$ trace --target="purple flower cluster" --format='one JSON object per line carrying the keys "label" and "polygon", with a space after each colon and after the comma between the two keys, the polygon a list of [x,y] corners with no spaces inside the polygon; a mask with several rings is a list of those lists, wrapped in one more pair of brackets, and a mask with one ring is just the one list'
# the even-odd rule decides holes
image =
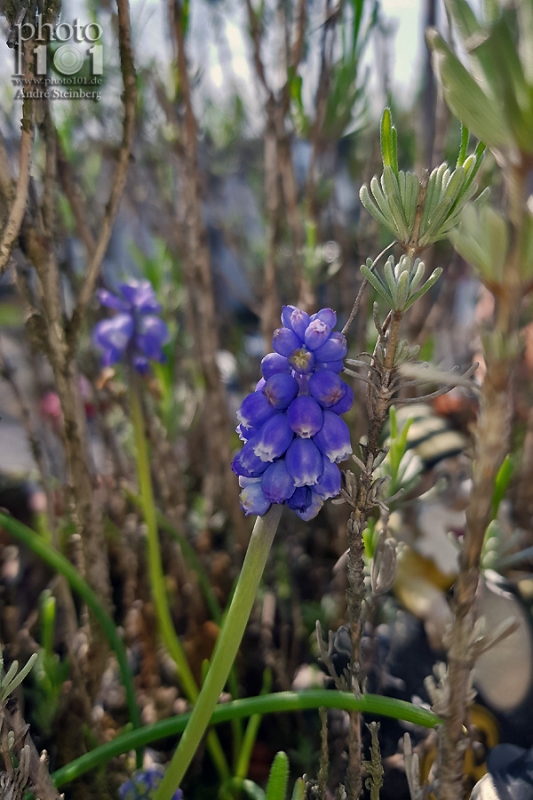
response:
{"label": "purple flower cluster", "polygon": [[326,308],[311,316],[294,306],[284,306],[281,317],[283,326],[275,331],[273,337],[274,352],[265,356],[261,363],[262,377],[254,392],[246,397],[237,413],[239,421],[237,432],[245,444],[232,462],[232,469],[239,477],[241,504],[246,514],[264,515],[273,503],[286,504],[305,520],[315,517],[326,499],[339,494],[341,485],[340,471],[337,465],[352,453],[348,427],[339,415],[349,410],[353,403],[353,391],[340,377],[347,348],[345,335],[332,331],[336,324],[336,312]]}
{"label": "purple flower cluster", "polygon": [[118,312],[111,318],[100,321],[94,328],[93,341],[96,347],[102,351],[102,366],[111,366],[120,362],[125,356],[141,374],[149,370],[149,360],[164,362],[163,345],[169,341],[169,333],[166,323],[158,316],[162,309],[155,296],[154,289],[148,280],[131,279],[119,285],[120,296],[105,290],[98,290],[97,294],[101,304]]}
{"label": "purple flower cluster", "polygon": [[[160,765],[154,764],[146,769],[138,770],[131,775],[131,779],[122,784],[119,789],[119,797],[123,800],[151,800],[155,791],[158,787],[164,775],[165,769]],[[177,789],[173,796],[172,800],[183,800],[183,794],[181,789]]]}

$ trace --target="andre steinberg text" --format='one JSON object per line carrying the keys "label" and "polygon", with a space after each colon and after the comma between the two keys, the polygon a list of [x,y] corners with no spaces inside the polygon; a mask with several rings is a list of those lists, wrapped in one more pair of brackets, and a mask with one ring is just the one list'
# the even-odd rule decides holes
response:
{"label": "andre steinberg text", "polygon": [[[95,88],[102,85],[103,63],[102,27],[98,23],[81,24],[77,18],[72,24],[62,22],[55,28],[49,23],[43,23],[40,13],[36,19],[36,24],[29,22],[16,25],[15,68],[11,83],[18,88],[15,93],[15,100],[32,99],[83,99],[100,100],[100,91]],[[24,76],[22,64],[23,44],[32,38],[37,42],[43,42],[34,48],[33,77]],[[50,65],[59,75],[58,79],[49,77]]]}

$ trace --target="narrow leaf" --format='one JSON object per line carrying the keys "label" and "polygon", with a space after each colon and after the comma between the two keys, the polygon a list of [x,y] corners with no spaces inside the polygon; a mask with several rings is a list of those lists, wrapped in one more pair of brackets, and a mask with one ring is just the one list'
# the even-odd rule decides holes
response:
{"label": "narrow leaf", "polygon": [[459,151],[456,164],[456,167],[463,166],[466,159],[467,155],[468,144],[470,136],[468,129],[461,123],[461,139]]}
{"label": "narrow leaf", "polygon": [[285,800],[286,793],[289,774],[289,761],[285,752],[279,751],[276,755],[271,768],[266,793],[266,800]]}
{"label": "narrow leaf", "polygon": [[381,120],[380,131],[381,154],[384,167],[387,166],[391,168],[397,176],[398,174],[398,166],[396,146],[396,132],[392,124],[390,108],[384,108]]}
{"label": "narrow leaf", "polygon": [[446,102],[457,118],[473,132],[479,139],[483,139],[490,148],[498,148],[509,142],[509,133],[502,118],[500,104],[485,94],[476,81],[450,49],[435,29],[429,29],[426,35],[428,45],[432,51],[434,67],[443,91]]}

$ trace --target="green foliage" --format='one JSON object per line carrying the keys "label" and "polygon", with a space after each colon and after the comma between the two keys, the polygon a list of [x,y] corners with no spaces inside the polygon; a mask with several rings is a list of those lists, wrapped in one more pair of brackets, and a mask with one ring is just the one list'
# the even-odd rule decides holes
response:
{"label": "green foliage", "polygon": [[18,671],[19,664],[17,660],[13,661],[8,671],[3,675],[4,662],[2,650],[0,646],[0,706],[3,706],[9,697],[24,680],[30,672],[34,665],[37,659],[37,654],[32,654],[24,666]]}
{"label": "green foliage", "polygon": [[494,486],[492,502],[492,508],[493,518],[497,517],[500,505],[510,484],[514,470],[514,465],[513,460],[510,454],[507,454],[497,474]]}
{"label": "green foliage", "polygon": [[58,706],[63,685],[70,672],[70,666],[67,661],[61,662],[53,647],[56,612],[56,604],[55,597],[47,589],[41,596],[41,612],[40,616],[41,630],[41,646],[38,652],[33,676],[33,687],[30,692],[35,704],[33,715],[35,721],[43,732],[48,732],[53,722]]}
{"label": "green foliage", "polygon": [[390,108],[385,108],[382,115],[380,127],[380,140],[382,161],[384,167],[388,167],[392,169],[397,179],[399,176],[397,146],[397,133],[396,129],[392,124],[392,120]]}
{"label": "green foliage", "polygon": [[266,792],[266,800],[285,800],[289,775],[289,761],[285,752],[279,751],[276,755],[270,771]]}
{"label": "green foliage", "polygon": [[504,281],[505,269],[509,248],[509,233],[507,221],[498,213],[486,205],[479,208],[469,204],[462,212],[460,224],[454,231],[450,232],[449,238],[459,254],[479,271],[482,280],[490,284],[500,284]]}
{"label": "green foliage", "polygon": [[438,33],[431,29],[427,36],[428,44],[432,50],[435,68],[447,103],[459,120],[492,149],[512,153],[533,154],[533,141],[531,134],[533,122],[533,6],[530,0],[524,0],[515,7],[499,8],[484,26],[479,22],[466,0],[446,0],[446,5],[470,59],[470,71],[465,67]]}
{"label": "green foliage", "polygon": [[305,783],[302,778],[298,778],[295,783],[295,784],[291,800],[305,800]]}
{"label": "green foliage", "polygon": [[[392,406],[389,410],[389,436],[387,440],[388,453],[386,457],[379,468],[379,475],[390,479],[386,487],[387,497],[393,497],[403,490],[404,495],[410,492],[419,484],[422,472],[422,463],[413,450],[409,449],[408,438],[409,430],[413,420],[409,418],[403,426],[399,429],[396,409]],[[394,503],[389,503],[390,507],[394,508]]]}
{"label": "green foliage", "polygon": [[[388,123],[389,116],[385,114],[382,123],[382,148],[384,160],[383,172],[380,181],[375,175],[370,182],[370,189],[364,184],[360,191],[360,199],[367,211],[384,227],[392,233],[404,248],[418,252],[446,237],[458,223],[464,206],[475,194],[478,187],[474,180],[481,164],[484,149],[482,145],[477,147],[475,153],[467,158],[452,171],[445,162],[432,171],[425,187],[413,172],[397,171],[397,161],[394,130]],[[460,148],[459,159],[463,158]],[[476,202],[481,202],[482,195]]]}
{"label": "green foliage", "polygon": [[[50,543],[34,533],[31,529],[4,513],[0,512],[0,523],[17,541],[21,541],[56,572],[64,577],[70,585],[84,600],[100,624],[116,655],[126,693],[128,708],[131,720],[135,727],[140,727],[140,716],[133,684],[133,680],[124,645],[113,621],[94,592],[70,562],[52,547]],[[18,685],[29,671],[28,662],[16,679]],[[37,654],[30,659],[33,665]]]}
{"label": "green foliage", "polygon": [[385,263],[383,272],[385,277],[380,278],[376,272],[371,269],[373,263],[371,259],[367,259],[367,264],[360,267],[364,276],[393,311],[404,312],[434,285],[442,273],[442,268],[436,268],[424,284],[419,287],[420,282],[424,274],[425,264],[418,259],[413,261],[408,255],[403,255],[395,266],[394,257],[390,256]]}

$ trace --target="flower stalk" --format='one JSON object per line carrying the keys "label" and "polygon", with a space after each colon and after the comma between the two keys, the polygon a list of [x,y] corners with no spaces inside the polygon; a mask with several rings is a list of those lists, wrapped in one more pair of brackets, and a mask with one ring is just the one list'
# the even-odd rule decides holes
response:
{"label": "flower stalk", "polygon": [[281,505],[273,505],[267,513],[256,520],[235,592],[223,626],[207,676],[186,729],[174,754],[164,778],[154,796],[154,800],[170,800],[183,778],[201,741],[224,686],[240,645],[253,605],[257,591],[279,523],[282,509]]}
{"label": "flower stalk", "polygon": [[[186,695],[190,702],[196,702],[199,692],[180,641],[175,631],[166,596],[164,575],[162,570],[156,507],[154,501],[147,444],[145,434],[144,417],[140,397],[140,388],[138,376],[132,370],[130,384],[130,407],[135,439],[138,475],[143,514],[147,528],[149,579],[160,633],[166,648],[176,665],[180,682]],[[216,733],[212,732],[208,737],[208,747],[221,779],[229,778],[228,765]]]}

